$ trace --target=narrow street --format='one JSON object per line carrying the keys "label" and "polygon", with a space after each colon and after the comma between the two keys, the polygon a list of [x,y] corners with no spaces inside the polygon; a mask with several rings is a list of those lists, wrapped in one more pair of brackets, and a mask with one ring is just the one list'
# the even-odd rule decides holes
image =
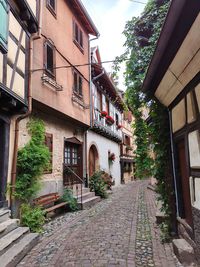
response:
{"label": "narrow street", "polygon": [[18,267],[47,266],[65,267],[69,266],[86,267],[92,266],[97,267],[110,266],[130,266],[128,267],[141,266],[170,267],[181,266],[175,258],[170,244],[161,244],[159,234],[159,230],[155,222],[155,193],[147,188],[148,181],[137,181],[119,187],[115,189],[108,199],[102,201],[89,210],[80,211],[73,213],[68,213],[50,222],[46,226],[45,231],[39,243],[18,265]]}

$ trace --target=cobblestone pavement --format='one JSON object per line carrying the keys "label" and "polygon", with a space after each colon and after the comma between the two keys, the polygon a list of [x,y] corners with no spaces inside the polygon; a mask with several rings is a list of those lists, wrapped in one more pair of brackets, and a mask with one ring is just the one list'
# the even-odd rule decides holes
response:
{"label": "cobblestone pavement", "polygon": [[113,267],[111,266],[128,267],[150,266],[159,267],[174,267],[181,266],[173,254],[171,244],[160,244],[159,229],[155,222],[155,193],[147,188],[148,181],[137,181],[132,183],[115,188],[109,198],[100,202],[90,209],[73,213],[68,213],[48,223],[45,228],[45,232],[41,237],[40,241],[24,259],[18,265],[18,267],[38,267],[43,266],[54,267],[67,267],[71,266],[82,267]]}

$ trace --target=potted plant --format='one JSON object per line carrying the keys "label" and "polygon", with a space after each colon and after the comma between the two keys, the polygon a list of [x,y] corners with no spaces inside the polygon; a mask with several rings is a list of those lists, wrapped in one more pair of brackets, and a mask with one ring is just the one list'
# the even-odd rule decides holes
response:
{"label": "potted plant", "polygon": [[107,115],[106,116],[106,122],[108,125],[112,125],[114,122],[114,120],[111,116]]}
{"label": "potted plant", "polygon": [[107,111],[101,111],[101,115],[102,117],[106,117],[108,115]]}

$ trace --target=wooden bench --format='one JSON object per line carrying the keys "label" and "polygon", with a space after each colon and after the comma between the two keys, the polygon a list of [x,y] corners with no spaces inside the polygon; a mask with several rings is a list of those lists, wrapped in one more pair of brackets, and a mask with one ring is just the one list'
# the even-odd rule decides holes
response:
{"label": "wooden bench", "polygon": [[44,209],[45,213],[48,213],[62,207],[67,205],[67,202],[63,202],[56,204],[54,203],[60,199],[60,197],[58,193],[51,193],[39,197],[33,200],[34,205],[36,205],[40,206]]}

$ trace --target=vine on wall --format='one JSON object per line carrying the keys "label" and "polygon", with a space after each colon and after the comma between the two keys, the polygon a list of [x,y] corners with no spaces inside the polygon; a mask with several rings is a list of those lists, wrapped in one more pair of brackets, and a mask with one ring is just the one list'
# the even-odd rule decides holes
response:
{"label": "vine on wall", "polygon": [[17,177],[15,191],[15,197],[20,200],[28,203],[37,193],[40,188],[40,178],[44,171],[49,166],[50,154],[48,149],[45,143],[45,129],[43,121],[33,118],[27,124],[28,133],[30,134],[31,138],[29,142],[22,148],[18,150],[17,167]]}
{"label": "vine on wall", "polygon": [[[167,13],[169,5],[169,0],[149,0],[144,11],[140,17],[134,17],[126,23],[124,34],[126,38],[125,46],[126,50],[124,54],[116,58],[116,63],[114,66],[114,72],[113,76],[120,70],[120,63],[126,60],[125,83],[127,88],[126,93],[127,104],[131,109],[135,118],[135,122],[133,126],[135,142],[137,147],[135,152],[136,166],[136,177],[143,178],[153,175],[158,180],[157,190],[160,196],[159,198],[163,204],[163,210],[168,214],[170,214],[169,204],[170,200],[169,194],[172,190],[168,182],[169,168],[169,153],[170,149],[169,138],[168,114],[166,108],[154,100],[149,100],[145,94],[141,91],[143,82],[160,33],[161,28]],[[146,108],[147,109],[151,118],[151,122],[149,125],[144,117],[143,112]],[[154,161],[150,156],[150,144],[153,144],[153,149],[155,156]]]}

